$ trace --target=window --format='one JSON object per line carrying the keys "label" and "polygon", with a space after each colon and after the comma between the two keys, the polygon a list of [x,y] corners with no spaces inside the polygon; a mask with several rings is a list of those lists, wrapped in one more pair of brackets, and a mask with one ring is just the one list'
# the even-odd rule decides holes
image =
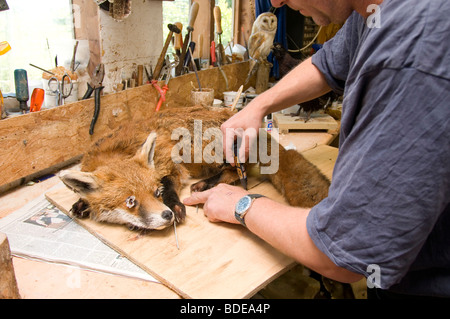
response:
{"label": "window", "polygon": [[58,53],[58,65],[63,65],[67,56],[71,58],[73,51],[73,37],[74,39],[72,8],[70,0],[8,0],[9,10],[0,12],[0,41],[8,41],[12,49],[4,55],[0,56],[0,88],[3,94],[15,92],[14,75],[14,69],[27,69],[28,80],[41,81],[42,71],[30,66],[30,62],[45,69],[51,69],[55,67],[55,57]]}

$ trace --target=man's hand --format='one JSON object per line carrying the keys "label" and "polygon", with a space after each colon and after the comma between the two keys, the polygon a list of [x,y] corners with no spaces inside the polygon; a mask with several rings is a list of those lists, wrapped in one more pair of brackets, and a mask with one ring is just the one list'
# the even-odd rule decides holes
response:
{"label": "man's hand", "polygon": [[204,204],[203,208],[204,214],[210,222],[225,222],[239,224],[239,222],[234,218],[235,206],[238,200],[249,193],[240,187],[228,185],[229,184],[219,184],[219,185],[203,192],[195,192],[191,194],[191,196],[183,200],[183,204],[191,206],[200,204]]}
{"label": "man's hand", "polygon": [[234,151],[233,146],[237,139],[240,141],[240,147],[238,151],[240,163],[243,163],[249,158],[249,148],[251,144],[258,136],[264,114],[260,110],[256,100],[255,99],[241,111],[229,119],[221,125],[221,129],[223,136],[223,149],[227,162],[234,166]]}

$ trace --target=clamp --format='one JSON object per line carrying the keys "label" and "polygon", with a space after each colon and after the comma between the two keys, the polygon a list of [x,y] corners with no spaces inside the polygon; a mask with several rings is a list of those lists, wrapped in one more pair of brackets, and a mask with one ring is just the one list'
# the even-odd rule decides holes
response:
{"label": "clamp", "polygon": [[175,60],[174,62],[170,62],[168,55],[166,58],[166,73],[165,71],[166,76],[165,83],[162,88],[158,85],[158,81],[154,80],[151,81],[152,84],[159,93],[160,97],[155,110],[157,112],[159,111],[161,107],[163,102],[165,102],[166,98],[166,94],[169,89],[168,84],[171,78],[172,72],[173,69],[178,65],[179,61],[178,57],[176,56],[175,55]]}

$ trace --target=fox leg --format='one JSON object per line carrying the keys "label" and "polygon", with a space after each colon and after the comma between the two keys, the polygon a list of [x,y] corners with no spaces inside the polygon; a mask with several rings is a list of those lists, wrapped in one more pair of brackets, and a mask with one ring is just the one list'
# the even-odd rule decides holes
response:
{"label": "fox leg", "polygon": [[84,200],[80,198],[76,203],[75,202],[69,212],[73,217],[80,218],[80,219],[89,217],[90,213],[90,208],[88,203]]}
{"label": "fox leg", "polygon": [[182,204],[179,198],[177,188],[177,184],[173,176],[165,176],[160,180],[163,186],[163,190],[162,195],[163,203],[169,207],[175,214],[175,218],[178,223],[184,221],[186,214],[186,209],[184,204]]}
{"label": "fox leg", "polygon": [[221,183],[232,184],[236,182],[239,178],[236,169],[229,165],[229,166],[220,172],[220,173],[206,179],[204,179],[196,183],[192,184],[190,188],[192,192],[197,192],[204,191],[213,187]]}

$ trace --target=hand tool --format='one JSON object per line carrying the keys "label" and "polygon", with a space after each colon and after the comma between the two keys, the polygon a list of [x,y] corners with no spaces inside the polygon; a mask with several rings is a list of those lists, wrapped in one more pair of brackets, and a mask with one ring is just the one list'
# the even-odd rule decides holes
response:
{"label": "hand tool", "polygon": [[0,42],[0,55],[3,55],[8,52],[11,48],[11,47],[7,41],[2,41],[4,42]]}
{"label": "hand tool", "polygon": [[221,59],[222,61],[222,55],[219,49],[217,47],[216,50],[216,57],[217,65],[225,81],[226,86],[226,90],[228,90],[229,89],[228,80],[226,75],[222,68],[222,64]]}
{"label": "hand tool", "polygon": [[176,22],[175,24],[180,31],[180,33],[175,34],[174,39],[174,48],[176,53],[179,58],[181,57],[181,51],[183,44],[182,34],[183,24],[179,22]]}
{"label": "hand tool", "polygon": [[75,70],[75,61],[77,49],[79,42],[80,41],[76,41],[76,43],[74,47],[73,54],[70,66],[70,71],[73,73]]}
{"label": "hand tool", "polygon": [[[202,91],[202,89],[200,81],[198,74],[196,65],[193,58],[192,60],[191,58],[191,62],[194,72],[195,73],[198,84],[199,91]],[[189,48],[189,52],[192,57],[192,51],[190,47]]]}
{"label": "hand tool", "polygon": [[[65,72],[63,76],[61,81],[59,81],[57,77],[51,77],[48,82],[48,87],[51,92],[56,94],[56,105],[59,106],[64,104],[64,99],[68,97],[71,93],[73,88],[73,85],[72,80],[69,75]],[[67,91],[65,86],[67,82],[70,86],[68,92]],[[52,84],[56,82],[56,87]],[[55,89],[51,88],[55,87]]]}
{"label": "hand tool", "polygon": [[217,44],[217,48],[221,54],[217,57],[220,58],[220,62],[222,65],[226,64],[226,60],[224,46],[223,48],[221,36],[223,32],[221,24],[221,10],[219,6],[215,6],[213,11],[215,23],[216,32],[219,42],[218,46]]}
{"label": "hand tool", "polygon": [[236,169],[240,180],[241,184],[246,191],[247,189],[247,184],[248,184],[247,180],[247,176],[245,168],[245,166],[239,161],[238,146],[237,140],[236,143],[234,145],[234,157]]}
{"label": "hand tool", "polygon": [[179,63],[178,57],[176,56],[175,55],[175,60],[174,62],[170,62],[169,58],[167,55],[166,60],[167,69],[165,83],[163,87],[159,87],[156,80],[152,80],[152,85],[157,89],[160,94],[160,97],[155,110],[157,112],[159,111],[162,105],[162,104],[166,99],[166,94],[169,89],[168,84],[171,78],[173,68],[175,68]]}
{"label": "hand tool", "polygon": [[94,114],[90,126],[89,135],[93,135],[94,131],[94,127],[98,118],[100,110],[100,95],[101,91],[104,87],[103,88],[102,83],[104,76],[104,63],[100,63],[95,69],[91,77],[91,81],[87,84],[88,88],[85,94],[82,99],[83,100],[90,98],[93,92],[95,91],[95,103]]}
{"label": "hand tool", "polygon": [[137,86],[141,86],[143,83],[143,65],[138,65],[137,68]]}
{"label": "hand tool", "polygon": [[194,26],[195,22],[198,12],[199,8],[199,4],[197,2],[193,2],[190,9],[189,19],[187,28],[187,32],[184,39],[182,51],[179,63],[177,67],[176,68],[176,76],[181,75],[183,74],[183,70],[184,62],[190,40],[191,34],[194,30]]}
{"label": "hand tool", "polygon": [[216,53],[216,48],[214,40],[213,42],[212,40],[210,49],[211,61],[211,65],[215,67],[217,66]]}
{"label": "hand tool", "polygon": [[34,67],[43,71],[54,76],[55,76],[55,73],[52,72],[44,69],[40,67],[33,64],[29,63],[30,66]]}
{"label": "hand tool", "polygon": [[243,90],[243,85],[241,85],[238,91],[231,107],[231,111],[234,111],[239,100]]}
{"label": "hand tool", "polygon": [[153,74],[153,80],[157,80],[159,78],[164,63],[167,50],[172,38],[174,32],[175,33],[177,34],[181,32],[181,31],[176,25],[172,24],[168,24],[169,32],[166,41],[162,50]]}
{"label": "hand tool", "polygon": [[44,102],[45,92],[43,89],[39,88],[35,88],[32,93],[30,101],[30,112],[35,112],[40,111],[43,103]]}
{"label": "hand tool", "polygon": [[182,73],[188,73],[189,69],[189,65],[193,59],[193,57],[192,52],[195,50],[196,44],[195,42],[190,42],[189,46],[188,47],[188,51],[187,51],[184,63],[184,72]]}
{"label": "hand tool", "polygon": [[19,102],[20,104],[20,108],[23,114],[25,114],[28,109],[27,104],[29,97],[27,71],[23,69],[15,69],[14,72],[15,85],[16,93],[16,98]]}

